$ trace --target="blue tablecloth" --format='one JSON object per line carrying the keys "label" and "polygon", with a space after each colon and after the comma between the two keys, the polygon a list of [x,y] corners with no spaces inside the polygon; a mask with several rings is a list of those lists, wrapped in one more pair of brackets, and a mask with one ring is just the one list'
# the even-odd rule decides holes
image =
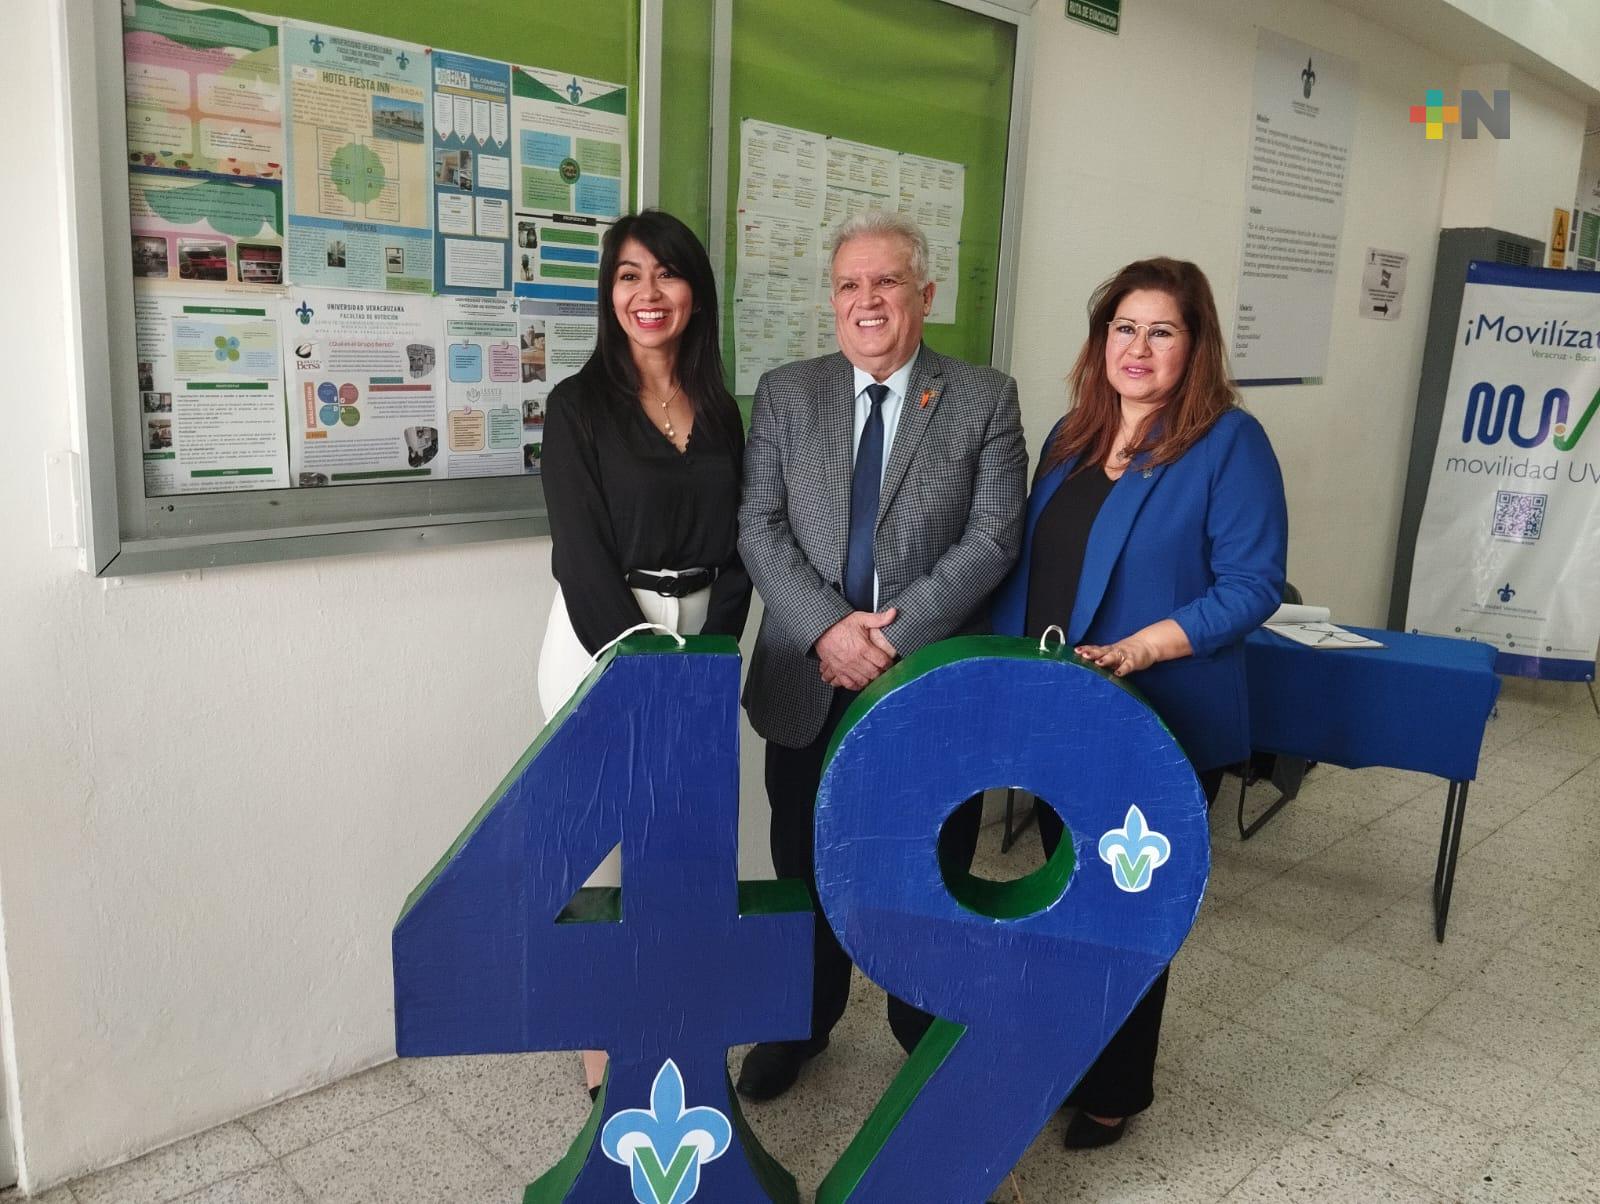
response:
{"label": "blue tablecloth", "polygon": [[1355,768],[1379,766],[1430,773],[1453,781],[1474,779],[1485,725],[1501,685],[1494,672],[1496,650],[1489,644],[1381,630],[1347,627],[1386,645],[1380,649],[1320,649],[1307,647],[1258,629],[1246,641],[1252,748]]}

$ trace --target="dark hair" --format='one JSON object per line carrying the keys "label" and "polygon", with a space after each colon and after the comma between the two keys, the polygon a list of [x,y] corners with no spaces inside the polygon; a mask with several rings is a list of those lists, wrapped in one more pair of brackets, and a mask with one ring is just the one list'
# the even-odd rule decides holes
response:
{"label": "dark hair", "polygon": [[693,301],[692,312],[680,340],[676,364],[677,379],[696,414],[709,414],[720,423],[739,422],[737,405],[726,387],[719,333],[717,291],[710,260],[700,240],[681,220],[657,208],[622,217],[604,235],[599,270],[599,291],[597,345],[584,371],[601,370],[612,393],[637,400],[640,386],[627,335],[619,323],[610,298],[622,247],[630,239],[636,240],[689,285]]}
{"label": "dark hair", "polygon": [[1133,448],[1150,454],[1150,463],[1163,464],[1178,460],[1238,399],[1228,375],[1220,324],[1209,283],[1198,265],[1160,256],[1127,265],[1095,290],[1090,299],[1088,336],[1069,375],[1070,408],[1049,449],[1044,467],[1048,469],[1075,455],[1080,457],[1080,467],[1106,462],[1113,454],[1121,421],[1119,396],[1106,375],[1105,356],[1110,324],[1125,296],[1137,290],[1155,290],[1169,295],[1178,306],[1191,343],[1184,371],[1165,404],[1135,433]]}

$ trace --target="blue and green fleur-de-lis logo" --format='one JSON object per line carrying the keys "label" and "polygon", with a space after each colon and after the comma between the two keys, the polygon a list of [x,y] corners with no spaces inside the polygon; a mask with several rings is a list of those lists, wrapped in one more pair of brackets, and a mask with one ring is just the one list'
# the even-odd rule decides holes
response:
{"label": "blue and green fleur-de-lis logo", "polygon": [[307,302],[303,301],[294,311],[302,325],[309,325],[312,317],[315,311],[311,308]]}
{"label": "blue and green fleur-de-lis logo", "polygon": [[687,1204],[696,1194],[700,1184],[700,1167],[718,1158],[729,1148],[733,1131],[726,1115],[710,1107],[684,1108],[684,1083],[675,1061],[667,1059],[652,1084],[650,1109],[622,1109],[603,1126],[600,1146],[608,1159],[630,1168],[633,1197],[638,1204]]}
{"label": "blue and green fleur-de-lis logo", "polygon": [[1122,828],[1109,830],[1100,839],[1098,849],[1100,859],[1112,867],[1114,883],[1122,891],[1135,893],[1145,891],[1152,881],[1154,870],[1166,862],[1171,854],[1171,845],[1167,837],[1149,828],[1146,819],[1137,805],[1129,805]]}

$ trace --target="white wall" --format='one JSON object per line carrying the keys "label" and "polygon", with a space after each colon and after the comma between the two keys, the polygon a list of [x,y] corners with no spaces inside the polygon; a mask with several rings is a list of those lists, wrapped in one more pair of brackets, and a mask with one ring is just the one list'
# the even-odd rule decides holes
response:
{"label": "white wall", "polygon": [[[1194,260],[1209,274],[1227,328],[1234,307],[1257,26],[1264,26],[1360,63],[1360,89],[1330,347],[1324,385],[1249,390],[1244,402],[1266,425],[1284,468],[1291,516],[1289,575],[1308,599],[1328,604],[1340,620],[1381,625],[1386,612],[1447,166],[1459,139],[1428,143],[1407,118],[1426,85],[1457,78],[1456,65],[1348,11],[1313,0],[1250,0],[1222,5],[1173,0],[1145,0],[1126,8],[1121,36],[1111,37],[1063,20],[1057,6],[1036,8],[1038,42],[1013,369],[1021,384],[1030,445],[1034,450],[1065,404],[1062,381],[1085,334],[1085,303],[1094,285],[1132,259],[1161,253]],[[1563,118],[1550,129],[1548,90],[1522,78],[1515,82],[1513,137],[1548,153],[1552,139],[1566,139],[1560,161],[1539,170],[1561,183],[1548,200],[1538,187],[1528,187],[1530,209],[1560,204],[1576,175],[1578,141]],[[1357,317],[1360,262],[1368,245],[1411,254],[1402,318],[1389,324]]]}
{"label": "white wall", "polygon": [[1481,128],[1477,139],[1448,138],[1450,157],[1442,216],[1443,227],[1492,227],[1549,242],[1554,208],[1571,208],[1584,140],[1587,106],[1506,63],[1465,66],[1458,74],[1459,89],[1475,89],[1489,97],[1496,88],[1511,92],[1511,137],[1497,140]]}
{"label": "white wall", "polygon": [[[239,569],[110,586],[87,579],[46,538],[44,456],[72,443],[59,195],[52,191],[63,151],[46,102],[55,90],[47,15],[53,0],[12,0],[5,109],[39,116],[13,125],[13,162],[33,164],[26,187],[0,190],[9,255],[0,305],[7,471],[0,474],[0,750],[7,773],[0,799],[0,1046],[7,1052],[25,1181],[38,1187],[178,1137],[388,1056],[392,1049],[388,934],[401,901],[529,740],[534,710],[533,670],[551,585],[543,540]],[[1271,431],[1290,480],[1292,578],[1352,622],[1380,619],[1386,594],[1448,151],[1422,141],[1404,117],[1421,84],[1455,77],[1452,65],[1317,0],[1256,0],[1226,5],[1139,0],[1118,39],[1065,23],[1058,4],[1042,4],[1015,355],[1033,448],[1062,405],[1061,381],[1084,331],[1083,303],[1095,283],[1128,259],[1161,251],[1199,260],[1232,311],[1256,22],[1363,62],[1362,92],[1326,386],[1258,391],[1247,400]],[[1356,319],[1356,263],[1368,242],[1413,254],[1405,317],[1389,325]],[[766,870],[759,766],[746,743],[744,873]]]}
{"label": "white wall", "polygon": [[[145,1150],[393,1055],[389,930],[404,899],[536,733],[535,660],[553,587],[545,539],[244,568],[108,584],[89,579],[47,541],[45,455],[72,446],[59,170],[62,142],[50,119],[54,84],[48,0],[18,0],[6,9],[13,60],[2,88],[10,111],[35,115],[13,128],[15,162],[34,164],[26,187],[0,190],[9,245],[0,310],[7,471],[0,473],[0,750],[0,915],[6,1012],[0,1011],[14,1094],[2,1111],[17,1128],[24,1182],[38,1187]],[[747,875],[769,874],[758,760],[747,757],[747,799],[760,810],[746,827]]]}

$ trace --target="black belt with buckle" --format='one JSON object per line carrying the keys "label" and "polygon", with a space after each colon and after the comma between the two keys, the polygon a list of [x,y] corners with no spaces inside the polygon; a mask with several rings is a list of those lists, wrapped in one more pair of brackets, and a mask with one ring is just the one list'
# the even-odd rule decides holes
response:
{"label": "black belt with buckle", "polygon": [[626,584],[631,588],[650,591],[664,597],[683,598],[710,586],[717,577],[717,570],[712,568],[696,568],[673,574],[654,573],[642,570],[629,570],[625,575]]}

